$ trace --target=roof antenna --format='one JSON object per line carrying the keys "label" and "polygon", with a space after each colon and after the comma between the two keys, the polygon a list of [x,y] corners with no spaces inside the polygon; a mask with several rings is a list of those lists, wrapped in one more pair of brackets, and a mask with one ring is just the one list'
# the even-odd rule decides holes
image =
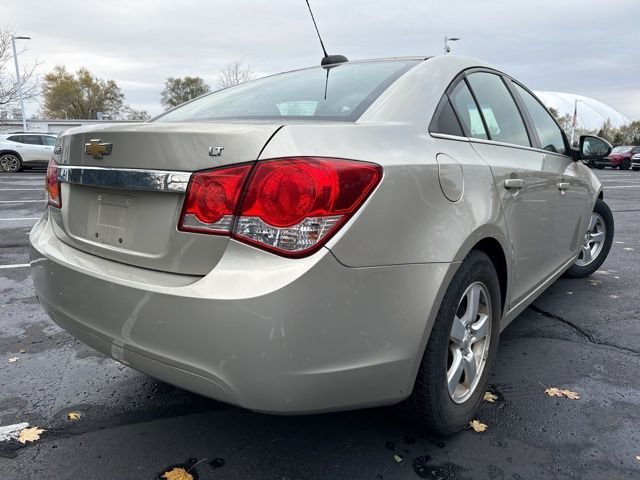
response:
{"label": "roof antenna", "polygon": [[321,61],[321,66],[323,66],[341,63],[348,62],[347,56],[339,55],[328,55],[323,42],[316,23],[313,13],[308,0],[305,1],[307,5],[315,28],[324,54],[324,56]]}

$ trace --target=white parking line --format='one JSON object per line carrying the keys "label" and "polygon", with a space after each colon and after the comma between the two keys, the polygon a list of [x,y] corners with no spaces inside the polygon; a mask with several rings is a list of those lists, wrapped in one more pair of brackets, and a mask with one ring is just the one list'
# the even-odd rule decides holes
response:
{"label": "white parking line", "polygon": [[615,189],[634,188],[640,188],[640,185],[624,185],[622,186],[605,186],[604,188],[609,190],[611,189]]}
{"label": "white parking line", "polygon": [[0,203],[43,203],[47,200],[43,199],[41,200],[18,200],[0,201]]}
{"label": "white parking line", "polygon": [[25,268],[30,267],[30,264],[28,263],[26,264],[22,264],[4,265],[0,265],[0,269],[6,269],[21,268]]}
{"label": "white parking line", "polygon": [[44,189],[42,188],[0,188],[0,192],[7,191],[44,191]]}
{"label": "white parking line", "polygon": [[0,218],[0,221],[22,221],[33,220],[37,220],[41,217],[15,217],[13,218]]}

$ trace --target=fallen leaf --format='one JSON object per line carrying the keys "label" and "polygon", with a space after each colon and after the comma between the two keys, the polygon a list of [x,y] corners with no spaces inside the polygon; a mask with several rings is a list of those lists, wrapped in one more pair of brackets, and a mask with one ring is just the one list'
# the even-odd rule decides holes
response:
{"label": "fallen leaf", "polygon": [[552,397],[562,397],[571,399],[576,400],[580,398],[577,393],[566,389],[561,389],[554,387],[545,389],[545,393]]}
{"label": "fallen leaf", "polygon": [[616,299],[620,297],[617,295],[610,295],[609,297],[613,299]]}
{"label": "fallen leaf", "polygon": [[605,270],[599,270],[595,272],[597,274],[608,275],[611,273]]}
{"label": "fallen leaf", "polygon": [[26,353],[26,350],[22,349],[18,351],[20,352],[18,353],[22,354]]}
{"label": "fallen leaf", "polygon": [[640,461],[640,455],[636,455],[635,458],[636,460]]}
{"label": "fallen leaf", "polygon": [[478,420],[472,420],[470,423],[470,427],[476,432],[482,432],[486,431],[487,427],[487,425],[483,423]]}
{"label": "fallen leaf", "polygon": [[624,250],[627,251],[634,251],[634,249],[630,247],[624,247]]}
{"label": "fallen leaf", "polygon": [[602,283],[602,281],[598,280],[590,279],[586,280],[592,285],[596,286]]}
{"label": "fallen leaf", "polygon": [[574,292],[570,291],[565,292],[569,295],[573,295]]}
{"label": "fallen leaf", "polygon": [[168,480],[193,480],[193,476],[187,472],[184,468],[173,468],[173,469],[164,473],[161,478]]}
{"label": "fallen leaf", "polygon": [[498,397],[494,394],[492,392],[486,391],[483,400],[494,404]]}
{"label": "fallen leaf", "polygon": [[403,461],[403,457],[397,454],[394,454],[394,460],[398,463],[402,462]]}
{"label": "fallen leaf", "polygon": [[27,442],[32,442],[40,439],[40,435],[46,430],[36,427],[31,427],[27,428],[21,429],[18,439],[20,443],[24,444]]}
{"label": "fallen leaf", "polygon": [[81,413],[76,411],[72,411],[72,412],[67,413],[67,420],[70,421],[75,421],[80,419],[82,415]]}
{"label": "fallen leaf", "polygon": [[13,363],[17,362],[19,358],[17,357],[13,357],[8,359],[9,363]]}

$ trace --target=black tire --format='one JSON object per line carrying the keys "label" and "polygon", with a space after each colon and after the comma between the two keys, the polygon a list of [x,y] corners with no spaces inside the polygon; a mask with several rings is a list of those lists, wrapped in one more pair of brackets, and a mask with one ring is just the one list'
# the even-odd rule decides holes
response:
{"label": "black tire", "polygon": [[0,155],[0,170],[13,173],[21,171],[23,169],[23,165],[22,160],[19,154],[12,152],[7,152]]}
{"label": "black tire", "polygon": [[601,250],[593,261],[587,265],[579,265],[575,263],[565,272],[565,276],[572,278],[582,278],[590,275],[599,269],[602,264],[606,259],[610,250],[613,241],[615,229],[613,216],[611,211],[607,204],[602,200],[598,198],[593,211],[601,216],[606,228],[605,233],[605,240]]}
{"label": "black tire", "polygon": [[630,168],[631,164],[630,159],[626,158],[627,159],[623,159],[619,165],[619,169],[622,170],[627,170]]}
{"label": "black tire", "polygon": [[604,169],[605,167],[601,165],[597,165],[597,164],[594,166],[598,169]]}
{"label": "black tire", "polygon": [[634,171],[636,171],[640,170],[640,167],[632,167],[633,172]]}
{"label": "black tire", "polygon": [[[465,428],[475,416],[483,398],[490,373],[494,363],[497,350],[502,310],[500,288],[497,273],[489,257],[484,252],[473,250],[465,259],[454,276],[443,299],[431,332],[415,382],[412,394],[401,405],[402,410],[412,424],[423,427],[441,435],[451,435]],[[469,286],[480,281],[487,289],[491,305],[491,330],[486,362],[473,393],[462,403],[455,403],[447,390],[447,367],[450,356],[450,334],[455,315],[459,308],[462,296]]]}

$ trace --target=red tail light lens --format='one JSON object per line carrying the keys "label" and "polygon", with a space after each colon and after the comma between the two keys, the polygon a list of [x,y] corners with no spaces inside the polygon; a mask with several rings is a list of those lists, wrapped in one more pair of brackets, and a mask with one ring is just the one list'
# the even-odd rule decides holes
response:
{"label": "red tail light lens", "polygon": [[232,236],[238,239],[287,256],[302,256],[317,250],[341,227],[360,206],[380,180],[383,171],[379,165],[348,160],[312,157],[300,157],[258,162],[249,180]]}
{"label": "red tail light lens", "polygon": [[308,157],[263,160],[253,165],[243,165],[213,170],[194,174],[189,186],[178,225],[179,230],[200,233],[231,235],[238,240],[285,256],[300,257],[316,251],[355,213],[382,178],[382,169],[379,165],[356,161],[330,158]]}
{"label": "red tail light lens", "polygon": [[60,183],[57,178],[57,163],[52,159],[50,159],[47,169],[46,180],[46,185],[48,204],[56,208],[61,208],[62,201],[61,198],[61,188]]}
{"label": "red tail light lens", "polygon": [[218,169],[194,174],[190,181],[179,222],[178,230],[214,234],[228,234],[231,229],[233,218],[244,182],[250,170],[252,165],[246,164],[244,165]]}

